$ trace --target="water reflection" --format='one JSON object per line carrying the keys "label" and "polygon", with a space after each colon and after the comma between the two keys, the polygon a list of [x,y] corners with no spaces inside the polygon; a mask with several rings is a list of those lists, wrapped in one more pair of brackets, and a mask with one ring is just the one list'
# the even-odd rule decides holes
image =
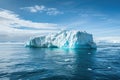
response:
{"label": "water reflection", "polygon": [[[1,66],[0,69],[1,69],[0,78],[5,78],[5,77],[11,80],[20,80],[18,79],[24,80],[28,80],[26,79],[33,80],[45,79],[50,80],[69,80],[73,79],[78,80],[92,80],[93,77],[91,76],[93,75],[92,71],[92,67],[94,63],[94,55],[96,51],[95,50],[87,49],[67,49],[49,48],[50,49],[42,48],[24,48],[20,46],[16,47],[15,45],[16,48],[12,47],[11,46],[9,50],[8,48],[8,52],[5,51],[2,52],[7,54],[3,55],[5,54],[1,54],[2,58],[0,58],[0,59],[4,58],[4,62],[3,60],[0,64],[3,65],[4,63],[4,67]],[[9,57],[6,57],[6,55],[9,55]],[[6,60],[9,60],[9,62],[6,62]]]}
{"label": "water reflection", "polygon": [[[59,76],[62,76],[62,77],[63,79],[67,77],[69,79],[86,80],[93,80],[93,74],[92,70],[93,70],[94,59],[94,55],[96,51],[97,50],[86,49],[88,50],[84,49],[55,49],[57,48],[49,49],[41,49],[35,48],[37,49],[30,49],[29,55],[30,53],[31,55],[31,61],[33,61],[35,63],[37,59],[37,65],[39,62],[39,68],[43,68],[46,69],[51,70],[51,72],[53,73],[49,74],[49,78],[47,75],[45,79],[49,79],[48,78],[52,79],[53,78],[54,80],[55,75]],[[64,78],[62,75],[66,76]]]}
{"label": "water reflection", "polygon": [[93,71],[92,73],[94,62],[94,55],[96,51],[97,50],[77,50],[75,51],[76,57],[75,56],[76,59],[74,65],[75,65],[74,72],[75,70],[74,75],[75,75],[74,78],[78,80],[93,80]]}
{"label": "water reflection", "polygon": [[6,44],[8,45],[3,45],[1,44],[2,47],[0,49],[0,80],[43,80],[86,80],[119,80],[120,78],[120,55],[120,47],[100,47],[99,49],[99,46],[96,53],[96,50],[84,49],[62,49],[54,48],[50,49],[42,48],[26,48],[21,45],[15,44],[17,45]]}

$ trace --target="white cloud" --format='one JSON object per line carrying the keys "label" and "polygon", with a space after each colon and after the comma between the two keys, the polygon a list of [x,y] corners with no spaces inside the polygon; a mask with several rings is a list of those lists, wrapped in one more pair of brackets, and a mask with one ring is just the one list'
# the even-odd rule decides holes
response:
{"label": "white cloud", "polygon": [[64,13],[59,11],[55,8],[48,8],[46,12],[48,15],[53,15],[62,14]]}
{"label": "white cloud", "polygon": [[[40,23],[34,22],[27,20],[22,19],[18,16],[20,15],[18,15],[13,12],[8,10],[0,9],[0,35],[4,36],[3,35],[5,36],[3,37],[0,36],[0,40],[4,40],[4,38],[7,39],[5,38],[9,39],[7,38],[16,39],[12,37],[16,37],[20,36],[21,38],[21,39],[26,36],[30,36],[29,37],[37,34],[38,35],[43,33],[54,32],[58,30],[58,26],[57,24],[49,23]],[[24,28],[26,29],[21,29]]]}
{"label": "white cloud", "polygon": [[[58,29],[56,28],[57,24],[49,23],[40,23],[34,22],[27,20],[22,19],[19,17],[20,16],[16,14],[11,11],[1,9],[0,12],[0,21],[2,25],[6,25],[7,27],[10,26],[8,27],[13,27],[13,25],[19,27],[23,26],[31,28],[42,29]],[[0,26],[1,26],[1,25],[0,24]]]}
{"label": "white cloud", "polygon": [[22,9],[27,10],[34,13],[39,11],[40,12],[47,10],[46,9],[46,7],[42,5],[40,6],[36,5],[32,7],[24,7],[19,9]]}
{"label": "white cloud", "polygon": [[40,12],[44,12],[49,15],[55,15],[62,14],[64,13],[60,11],[56,8],[47,8],[46,6],[42,5],[34,5],[36,6],[26,7],[21,8],[19,9],[26,10],[27,10],[33,13]]}
{"label": "white cloud", "polygon": [[95,39],[96,42],[109,42],[116,43],[120,43],[120,37],[116,36],[111,36],[113,37],[100,37]]}

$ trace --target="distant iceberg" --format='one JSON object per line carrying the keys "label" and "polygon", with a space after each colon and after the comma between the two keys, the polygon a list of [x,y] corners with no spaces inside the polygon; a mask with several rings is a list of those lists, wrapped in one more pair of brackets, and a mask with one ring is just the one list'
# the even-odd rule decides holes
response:
{"label": "distant iceberg", "polygon": [[53,34],[51,34],[44,36],[35,37],[29,40],[26,44],[26,46],[30,47],[34,47],[47,48],[96,48],[96,45],[93,40],[92,34],[87,34],[89,33],[73,30],[69,31],[67,30],[63,30],[65,31],[61,31],[57,33]]}

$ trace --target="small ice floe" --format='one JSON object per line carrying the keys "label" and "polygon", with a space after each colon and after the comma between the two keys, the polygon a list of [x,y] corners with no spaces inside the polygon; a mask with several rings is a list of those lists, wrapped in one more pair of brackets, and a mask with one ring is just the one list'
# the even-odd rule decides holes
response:
{"label": "small ice floe", "polygon": [[63,61],[68,62],[70,61],[70,59],[66,59]]}
{"label": "small ice floe", "polygon": [[109,69],[111,69],[111,67],[106,67]]}
{"label": "small ice floe", "polygon": [[87,53],[90,54],[92,53]]}
{"label": "small ice floe", "polygon": [[92,68],[89,68],[86,70],[91,71],[92,71]]}
{"label": "small ice floe", "polygon": [[72,68],[72,66],[71,65],[67,65],[68,68]]}

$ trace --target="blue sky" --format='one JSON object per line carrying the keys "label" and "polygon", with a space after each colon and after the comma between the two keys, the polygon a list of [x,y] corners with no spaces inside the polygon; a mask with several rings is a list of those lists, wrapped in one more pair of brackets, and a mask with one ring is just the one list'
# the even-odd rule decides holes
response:
{"label": "blue sky", "polygon": [[0,0],[0,24],[1,22],[0,29],[0,37],[1,35],[0,41],[9,41],[13,40],[20,41],[24,41],[30,37],[33,36],[40,35],[46,33],[52,32],[56,32],[60,30],[66,29],[70,30],[74,30],[87,31],[88,33],[92,33],[94,35],[95,39],[116,40],[120,40],[120,33],[119,35],[120,29],[120,4],[119,6],[120,0]]}

